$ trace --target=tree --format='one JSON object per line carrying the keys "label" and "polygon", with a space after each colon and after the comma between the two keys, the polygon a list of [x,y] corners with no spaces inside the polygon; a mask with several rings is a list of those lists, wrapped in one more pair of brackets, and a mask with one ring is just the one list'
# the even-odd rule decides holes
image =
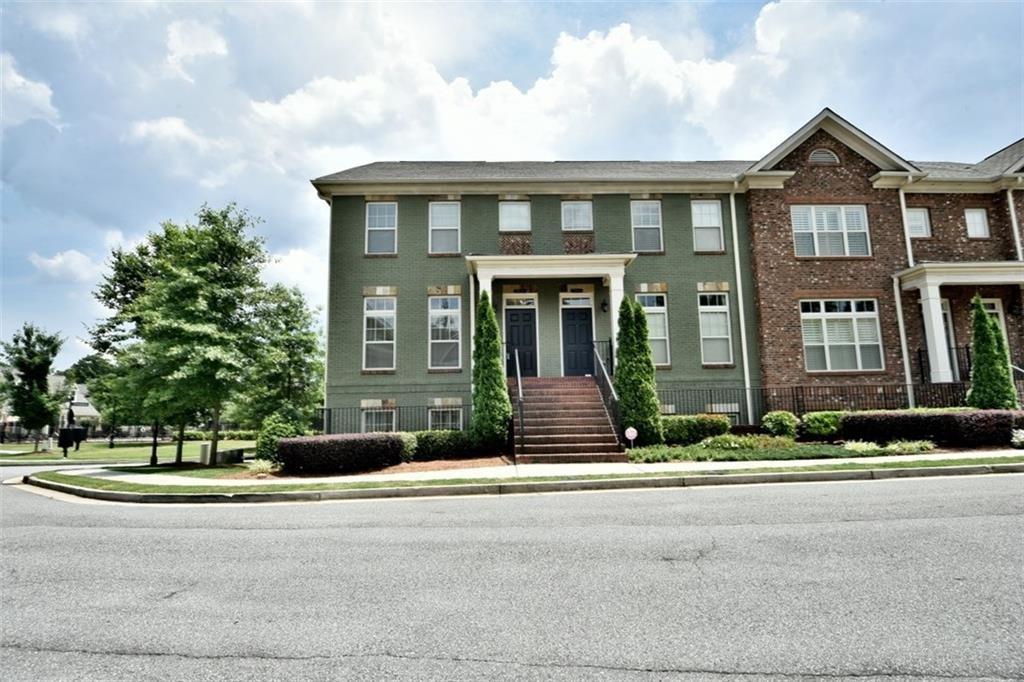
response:
{"label": "tree", "polygon": [[57,334],[50,334],[30,323],[25,323],[13,336],[11,341],[0,344],[2,352],[3,378],[0,388],[13,413],[18,417],[22,426],[35,434],[33,449],[37,450],[43,427],[53,425],[58,419],[61,405],[67,398],[66,385],[54,392],[50,392],[49,379],[54,359],[63,345],[63,340]]}
{"label": "tree", "polygon": [[[163,242],[161,233],[150,233],[145,241],[131,250],[125,250],[119,247],[113,249],[109,263],[110,271],[104,275],[94,294],[97,301],[114,312],[110,316],[90,329],[91,346],[100,353],[113,352],[138,339],[139,318],[135,311],[135,304],[144,291],[148,282],[156,274],[154,262]],[[164,229],[174,224],[164,223]]]}
{"label": "tree", "polygon": [[983,306],[980,296],[976,294],[972,302],[972,357],[970,387],[967,396],[967,405],[983,409],[1015,409],[1020,405],[1012,377],[1006,345],[998,322],[990,316]]}
{"label": "tree", "polygon": [[252,363],[247,366],[242,390],[230,409],[230,419],[258,429],[271,414],[278,414],[291,423],[309,425],[322,401],[322,384],[324,372],[323,349],[316,323],[315,311],[311,309],[298,289],[275,285],[258,293],[255,304]]}
{"label": "tree", "polygon": [[81,358],[72,364],[65,372],[65,376],[71,384],[88,384],[110,373],[115,369],[113,363],[103,355],[96,353],[92,353]]}
{"label": "tree", "polygon": [[619,398],[621,426],[635,428],[638,433],[637,442],[642,445],[664,442],[664,435],[655,381],[655,372],[650,347],[647,340],[648,331],[645,312],[640,305],[625,298],[620,306],[619,319],[619,331],[617,337],[615,387]]}
{"label": "tree", "polygon": [[471,430],[476,440],[482,447],[498,449],[505,440],[512,411],[505,375],[499,331],[496,317],[487,292],[482,292],[477,309],[473,361],[473,410]]}

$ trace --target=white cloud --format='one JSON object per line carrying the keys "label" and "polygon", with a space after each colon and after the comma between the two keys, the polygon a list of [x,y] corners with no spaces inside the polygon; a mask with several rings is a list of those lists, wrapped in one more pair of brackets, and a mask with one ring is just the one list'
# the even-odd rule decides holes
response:
{"label": "white cloud", "polygon": [[0,96],[3,102],[2,127],[12,127],[31,119],[41,119],[54,124],[58,121],[59,113],[52,103],[52,89],[45,83],[27,79],[17,71],[15,58],[10,54],[4,51],[0,56]]}
{"label": "white cloud", "polygon": [[71,11],[67,9],[60,9],[49,7],[44,11],[32,14],[32,22],[36,28],[45,33],[66,41],[77,47],[91,33],[91,25],[87,17],[80,13]]}
{"label": "white cloud", "polygon": [[42,274],[50,278],[61,280],[90,284],[98,280],[104,269],[104,264],[93,259],[78,250],[71,249],[59,252],[48,258],[41,256],[34,252],[29,255],[29,261]]}
{"label": "white cloud", "polygon": [[271,255],[271,262],[264,268],[264,279],[271,284],[279,283],[291,287],[298,287],[303,293],[311,306],[325,308],[328,273],[328,267],[325,252],[315,253],[306,249],[294,248],[284,252]]}
{"label": "white cloud", "polygon": [[171,23],[167,30],[167,47],[168,53],[166,59],[167,66],[172,74],[191,83],[195,81],[185,67],[199,57],[212,56],[224,56],[228,54],[228,48],[225,39],[214,29],[195,20],[184,20]]}
{"label": "white cloud", "polygon": [[223,146],[220,141],[203,136],[193,130],[181,117],[164,117],[157,119],[138,121],[133,123],[130,129],[130,138],[175,146],[188,146],[201,153]]}

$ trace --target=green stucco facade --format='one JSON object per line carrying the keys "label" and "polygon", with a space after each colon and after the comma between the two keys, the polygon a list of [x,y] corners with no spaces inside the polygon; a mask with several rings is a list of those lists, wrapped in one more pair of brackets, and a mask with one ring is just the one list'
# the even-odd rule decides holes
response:
{"label": "green stucco facade", "polygon": [[[470,280],[466,255],[500,255],[498,220],[499,195],[461,195],[461,254],[453,256],[428,256],[428,196],[401,196],[387,199],[397,202],[397,254],[393,256],[365,256],[366,199],[361,196],[333,196],[331,206],[326,407],[357,407],[365,399],[390,399],[400,406],[425,405],[435,398],[459,398],[470,403]],[[739,245],[733,243],[729,194],[661,194],[664,253],[641,255],[625,269],[624,294],[633,297],[642,284],[667,286],[671,366],[657,370],[659,388],[743,386],[743,356],[740,343],[740,323],[733,251],[738,248],[744,287],[744,311],[748,342],[757,338],[745,195],[735,195]],[[539,375],[559,377],[561,370],[559,291],[568,283],[594,285],[594,340],[605,341],[611,337],[611,314],[602,310],[602,303],[609,300],[609,291],[599,278],[551,279],[494,280],[491,294],[502,324],[501,297],[504,285],[525,285],[538,293]],[[428,288],[461,286],[462,343],[460,371],[428,371]],[[362,363],[363,301],[365,287],[390,287],[397,291],[395,371],[365,372]],[[724,367],[704,367],[701,362],[698,302],[700,284],[713,283],[728,291],[734,364]],[[631,253],[633,248],[629,194],[593,194],[593,252],[598,253]],[[564,255],[560,195],[531,195],[531,238],[533,255]],[[725,252],[712,254],[694,253],[690,201],[695,198],[721,201]],[[751,378],[759,377],[756,351],[748,349]]]}

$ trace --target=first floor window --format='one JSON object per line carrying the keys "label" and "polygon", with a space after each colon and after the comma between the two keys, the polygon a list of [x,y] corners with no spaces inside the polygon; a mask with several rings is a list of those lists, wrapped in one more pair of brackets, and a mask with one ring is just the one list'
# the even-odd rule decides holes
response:
{"label": "first floor window", "polygon": [[460,249],[460,202],[430,202],[429,207],[429,253],[436,254],[459,253]]}
{"label": "first floor window", "polygon": [[561,205],[562,213],[562,231],[593,231],[593,226],[592,203],[589,201],[563,201]]}
{"label": "first floor window", "polygon": [[368,202],[366,206],[366,227],[365,254],[392,254],[397,253],[397,202]]}
{"label": "first floor window", "polygon": [[457,296],[431,296],[429,302],[429,369],[457,369],[461,367],[461,299]]}
{"label": "first floor window", "polygon": [[800,302],[805,364],[807,371],[858,371],[883,369],[882,349],[876,300],[871,299],[805,300]]}
{"label": "first floor window", "polygon": [[395,370],[396,307],[396,298],[392,296],[384,297],[364,297],[364,335],[363,368],[367,370]]}
{"label": "first floor window", "polygon": [[631,201],[631,219],[634,251],[641,252],[659,252],[663,250],[662,237],[662,225],[661,202],[657,200]]}
{"label": "first floor window", "polygon": [[969,238],[988,238],[990,233],[987,210],[983,208],[970,208],[965,210],[965,219],[967,227],[967,234]]}
{"label": "first floor window", "polygon": [[445,408],[430,408],[429,413],[429,430],[462,430],[462,408],[458,407],[447,407]]}
{"label": "first floor window", "polygon": [[383,432],[392,432],[396,430],[396,410],[389,408],[382,408],[378,409],[364,409],[362,413],[363,419],[363,426],[362,430],[364,433]]}
{"label": "first floor window", "polygon": [[913,238],[926,238],[931,236],[931,230],[929,212],[927,208],[908,208],[906,211],[908,233]]}
{"label": "first floor window", "polygon": [[531,230],[531,205],[529,201],[504,201],[499,203],[499,232],[527,232]]}
{"label": "first floor window", "polygon": [[867,213],[865,205],[824,206],[794,205],[791,209],[791,222],[796,256],[815,257],[870,256]]}
{"label": "first floor window", "polygon": [[694,251],[699,252],[719,252],[724,251],[723,229],[721,207],[721,202],[717,200],[701,200],[691,202],[691,209],[693,229]]}
{"label": "first floor window", "polygon": [[657,366],[666,366],[670,364],[668,319],[666,294],[637,294],[636,299],[644,309],[648,327],[648,342],[651,349],[653,363]]}
{"label": "first floor window", "polygon": [[699,317],[701,341],[702,364],[708,365],[723,364],[732,364],[733,360],[731,338],[731,326],[728,299],[728,295],[724,293],[699,294]]}

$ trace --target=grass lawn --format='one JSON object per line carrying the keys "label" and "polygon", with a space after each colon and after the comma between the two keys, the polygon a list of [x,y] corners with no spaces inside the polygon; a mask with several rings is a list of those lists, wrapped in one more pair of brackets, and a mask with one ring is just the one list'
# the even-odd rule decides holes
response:
{"label": "grass lawn", "polygon": [[[69,448],[68,456],[65,461],[71,462],[78,461],[140,462],[149,461],[151,450],[151,444],[133,443],[119,444],[110,449],[107,441],[88,441],[82,443],[78,452]],[[61,450],[56,448],[48,452],[32,452],[33,443],[23,443],[19,444],[5,443],[0,446],[0,452],[16,450],[16,454],[0,454],[0,460],[23,462],[64,459]],[[158,461],[174,460],[177,445],[172,442],[158,444]],[[186,460],[198,460],[201,441],[189,441],[184,444],[182,457]],[[218,444],[219,449],[254,448],[254,441],[222,441]]]}
{"label": "grass lawn", "polygon": [[689,473],[663,472],[643,474],[621,474],[570,476],[476,479],[442,479],[422,481],[363,482],[335,483],[240,485],[226,489],[222,486],[167,486],[129,483],[110,479],[102,479],[45,471],[34,476],[44,480],[100,490],[145,493],[241,493],[314,491],[454,485],[462,485],[579,480],[597,480],[643,478],[678,478],[684,476],[817,471],[836,471],[878,469],[920,468],[1017,463],[1024,462],[1024,456],[964,459],[930,459],[901,462],[846,463],[698,472]]}
{"label": "grass lawn", "polygon": [[849,451],[840,446],[821,443],[799,443],[790,447],[771,447],[751,449],[728,449],[706,448],[698,445],[682,446],[650,446],[629,450],[628,454],[631,462],[642,463],[677,461],[745,461],[823,459],[885,455],[893,454],[881,451],[866,453]]}

